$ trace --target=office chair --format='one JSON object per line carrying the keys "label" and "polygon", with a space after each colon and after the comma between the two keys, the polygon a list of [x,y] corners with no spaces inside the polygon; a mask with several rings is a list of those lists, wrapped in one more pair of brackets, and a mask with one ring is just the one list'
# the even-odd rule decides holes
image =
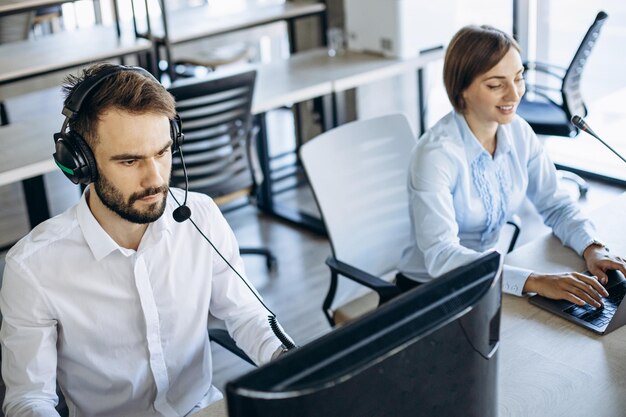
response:
{"label": "office chair", "polygon": [[254,366],[257,366],[247,354],[237,346],[234,340],[230,336],[227,331],[228,330],[217,328],[210,328],[208,331],[210,340],[216,343],[226,349],[240,358]]}
{"label": "office chair", "polygon": [[[183,121],[183,129],[185,140],[183,147],[185,162],[187,169],[190,190],[204,193],[212,197],[218,206],[227,210],[232,207],[233,201],[245,198],[251,199],[256,187],[263,179],[256,157],[255,150],[256,129],[252,128],[251,106],[256,74],[255,70],[222,77],[210,77],[199,80],[183,80],[170,86],[169,91],[177,101],[177,110]],[[185,180],[180,155],[174,155],[171,180],[173,186],[184,188]],[[276,265],[276,258],[268,248],[240,248],[240,253],[261,255],[265,257],[267,269],[272,270]]]}
{"label": "office chair", "polygon": [[[567,68],[539,62],[528,62],[524,64],[527,71],[526,76],[531,72],[547,75],[549,80],[561,85],[558,89],[549,85],[527,83],[527,93],[523,96],[516,112],[529,123],[537,135],[575,137],[579,132],[577,128],[571,124],[570,120],[573,115],[579,115],[583,117],[587,115],[587,109],[581,93],[581,80],[584,68],[591,52],[596,43],[601,29],[609,16],[604,12],[600,11],[584,36],[571,62]],[[588,187],[583,179],[572,173],[565,173],[564,178],[577,182],[581,196],[586,194]]]}
{"label": "office chair", "polygon": [[[330,239],[331,255],[325,260],[331,272],[330,285],[322,306],[323,312],[331,326],[349,321],[359,316],[398,295],[400,291],[393,283],[402,251],[410,242],[411,227],[407,186],[408,170],[412,149],[416,142],[406,117],[400,113],[376,118],[348,123],[328,131],[305,143],[300,150],[300,157]],[[513,249],[520,231],[519,218],[515,215],[507,227],[497,248],[504,253]],[[340,276],[348,279],[338,280]]]}
{"label": "office chair", "polygon": [[[407,188],[406,184],[411,150],[415,144],[414,135],[405,117],[401,113],[372,119],[349,123],[328,131],[305,143],[300,150],[300,157],[320,211],[329,237],[332,255],[325,261],[331,272],[331,283],[323,305],[323,311],[331,326],[357,317],[399,294],[397,287],[392,283],[402,250],[410,241],[410,225]],[[338,276],[349,278],[353,282],[339,281]]]}

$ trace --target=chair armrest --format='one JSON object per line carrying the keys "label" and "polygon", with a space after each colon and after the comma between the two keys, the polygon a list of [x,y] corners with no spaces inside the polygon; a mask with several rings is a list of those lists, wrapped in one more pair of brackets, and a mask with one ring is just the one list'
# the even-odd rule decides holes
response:
{"label": "chair armrest", "polygon": [[235,342],[228,333],[225,329],[210,328],[208,331],[210,340],[216,343],[237,356],[246,361],[254,366],[257,366],[247,354],[237,346]]}
{"label": "chair armrest", "polygon": [[246,139],[246,149],[247,157],[253,180],[255,188],[261,185],[264,180],[264,176],[259,159],[259,156],[257,150],[257,145],[258,135],[260,131],[260,127],[253,123],[248,136]]}
{"label": "chair armrest", "polygon": [[513,215],[510,220],[506,223],[512,226],[513,226],[514,230],[509,247],[508,248],[507,253],[509,253],[514,249],[515,245],[520,233],[521,229],[521,218],[517,215]]}
{"label": "chair armrest", "polygon": [[525,70],[535,71],[545,73],[553,76],[557,78],[562,79],[568,69],[563,67],[555,65],[540,62],[536,61],[528,61],[523,64]]}
{"label": "chair armrest", "polygon": [[537,94],[541,94],[545,95],[547,93],[545,92],[561,93],[561,89],[559,88],[535,84],[527,84],[527,91],[531,91]]}
{"label": "chair armrest", "polygon": [[[531,86],[527,88],[527,92],[530,92],[538,96],[539,96],[553,104],[556,107],[562,107],[562,104],[558,103],[553,97],[545,92],[547,90],[551,90],[548,88],[543,88],[536,86]],[[525,96],[525,100],[529,101],[529,102],[534,100],[529,100],[527,96]],[[555,90],[555,92],[557,91],[561,91],[559,90]]]}
{"label": "chair armrest", "polygon": [[343,262],[337,260],[331,256],[327,258],[326,263],[333,272],[346,277],[356,282],[373,290],[379,295],[381,304],[395,297],[401,293],[397,286],[377,277]]}

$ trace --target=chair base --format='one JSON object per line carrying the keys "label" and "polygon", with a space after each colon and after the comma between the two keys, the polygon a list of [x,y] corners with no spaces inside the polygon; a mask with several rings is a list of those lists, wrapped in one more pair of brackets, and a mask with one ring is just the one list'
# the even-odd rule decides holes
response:
{"label": "chair base", "polygon": [[257,255],[264,256],[266,260],[266,266],[269,272],[274,272],[277,268],[277,259],[269,249],[263,247],[255,248],[245,247],[247,248],[240,248],[240,255]]}

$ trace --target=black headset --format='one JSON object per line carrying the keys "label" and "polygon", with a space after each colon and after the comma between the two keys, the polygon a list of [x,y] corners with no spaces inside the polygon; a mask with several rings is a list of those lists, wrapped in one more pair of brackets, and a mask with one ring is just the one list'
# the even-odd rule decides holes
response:
{"label": "black headset", "polygon": [[[104,68],[93,75],[86,78],[76,86],[66,100],[62,113],[66,118],[60,131],[54,134],[55,151],[53,157],[56,164],[73,183],[86,185],[95,181],[98,177],[97,165],[92,150],[80,134],[68,128],[70,120],[76,117],[85,99],[92,92],[105,80],[123,71],[132,71],[137,72],[157,83],[156,78],[146,70],[140,67],[119,65],[112,65]],[[173,153],[179,150],[184,138],[180,117],[176,115],[174,119],[170,119],[170,132],[173,143],[172,148]]]}

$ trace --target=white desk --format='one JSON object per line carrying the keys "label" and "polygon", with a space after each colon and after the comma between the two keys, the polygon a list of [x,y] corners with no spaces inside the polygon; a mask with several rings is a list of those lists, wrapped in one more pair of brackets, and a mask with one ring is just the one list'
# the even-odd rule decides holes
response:
{"label": "white desk", "polygon": [[165,0],[160,0],[161,12],[157,17],[148,16],[151,26],[151,32],[144,35],[155,41],[155,53],[157,60],[161,60],[161,48],[165,54],[164,58],[168,63],[168,72],[171,79],[175,79],[176,75],[173,66],[171,47],[178,44],[268,24],[281,21],[287,21],[290,51],[295,53],[295,19],[318,15],[323,39],[325,39],[325,16],[326,6],[324,2],[296,3],[263,4],[257,0],[246,0],[233,7],[223,9],[213,7],[209,4],[202,6],[181,9],[170,12],[167,9]]}
{"label": "white desk", "polygon": [[259,114],[288,103],[295,103],[319,97],[325,94],[340,93],[373,82],[423,68],[430,63],[443,59],[444,53],[442,49],[404,60],[387,58],[377,55],[347,51],[343,54],[333,57],[329,56],[326,48],[316,48],[294,54],[289,59],[268,64],[255,66],[258,72],[256,89],[253,105],[253,114]]}
{"label": "white desk", "polygon": [[[257,81],[252,110],[260,124],[264,124],[264,113],[269,110],[320,97],[331,100],[328,107],[337,107],[333,100],[348,89],[384,78],[419,69],[431,62],[441,59],[444,52],[438,51],[407,60],[388,59],[378,56],[351,52],[335,57],[329,57],[324,47],[296,54],[289,59],[268,64],[250,66],[257,70]],[[43,119],[34,119],[32,123],[22,123],[0,127],[0,139],[4,143],[18,141],[5,149],[13,149],[11,153],[3,153],[0,157],[0,185],[26,179],[35,191],[26,193],[32,227],[45,219],[48,213],[41,178],[37,179],[41,174],[57,169],[51,158],[53,150],[52,134],[59,130],[63,120],[60,114],[62,107],[62,95],[54,96],[53,100],[58,100],[58,113]],[[267,138],[261,137],[260,142],[260,156],[266,180],[261,188],[260,208],[296,223],[306,223],[317,231],[324,231],[320,220],[274,204],[267,146]],[[35,69],[7,70],[12,64],[3,60],[0,64],[0,81],[14,79],[20,74],[24,76],[35,74]],[[41,66],[53,65],[41,58]],[[218,78],[227,72],[210,75]],[[32,205],[28,200],[31,195],[34,199]],[[0,45],[0,53],[4,45]],[[13,53],[21,53],[16,49]],[[73,63],[80,62],[77,58]]]}
{"label": "white desk", "polygon": [[212,404],[208,407],[201,410],[197,413],[192,416],[194,417],[227,417],[228,415],[226,407],[226,400],[221,400]]}
{"label": "white desk", "polygon": [[[267,213],[321,234],[325,233],[324,226],[319,219],[290,207],[283,206],[274,202],[272,176],[269,152],[267,148],[268,139],[264,135],[266,130],[263,113],[278,106],[319,98],[323,100],[324,116],[324,131],[345,122],[345,94],[348,90],[389,77],[416,71],[419,85],[421,82],[421,70],[431,63],[442,59],[444,55],[443,50],[436,50],[408,59],[392,59],[370,54],[358,53],[347,51],[343,54],[333,57],[328,56],[327,48],[318,48],[292,55],[289,59],[266,65],[257,66],[257,84],[252,109],[253,113],[257,115],[257,123],[261,125],[259,143],[259,158],[264,176],[264,181],[259,188],[257,204],[260,209]],[[424,102],[418,94],[418,114],[423,114]]]}
{"label": "white desk", "polygon": [[149,51],[152,46],[150,41],[136,38],[126,29],[119,38],[115,27],[96,26],[92,28],[64,32],[47,36],[37,40],[31,40],[7,43],[0,45],[0,54],[3,58],[0,62],[0,85],[29,78],[36,76],[79,66],[89,63]]}
{"label": "white desk", "polygon": [[0,186],[9,184],[44,174],[58,169],[52,158],[52,154],[54,151],[53,134],[59,131],[63,121],[63,117],[60,113],[58,117],[45,116],[32,123],[24,124],[20,123],[12,124],[0,127],[0,141],[6,151],[0,153]]}
{"label": "white desk", "polygon": [[30,123],[18,123],[0,127],[0,141],[6,146],[4,152],[0,152],[0,186],[22,181],[28,214],[29,224],[33,227],[50,217],[46,193],[42,174],[58,170],[51,156],[54,151],[53,134],[59,130],[64,118],[59,114],[58,116],[42,116]]}
{"label": "white desk", "polygon": [[152,22],[153,26],[153,31],[152,35],[167,41],[173,45],[231,32],[284,20],[287,20],[319,14],[324,12],[326,8],[324,4],[319,2],[303,3],[288,3],[261,6],[249,1],[242,2],[238,8],[218,9],[209,5],[194,7],[189,7],[166,13],[167,34],[165,33],[162,20]]}
{"label": "white desk", "polygon": [[21,13],[41,8],[55,6],[71,1],[73,0],[0,0],[0,15],[7,15]]}
{"label": "white desk", "polygon": [[[499,390],[500,416],[577,416],[612,417],[626,415],[626,326],[604,336],[600,336],[529,304],[527,299],[504,295],[501,330],[501,344],[499,354]],[[584,262],[573,251],[562,246],[554,236],[547,235],[516,250],[507,256],[506,264],[529,267],[539,271],[554,272],[571,270],[585,271]],[[603,239],[614,253],[626,255],[626,222],[623,215],[626,210],[626,193],[613,202],[592,213],[591,217],[597,227],[599,238]]]}

